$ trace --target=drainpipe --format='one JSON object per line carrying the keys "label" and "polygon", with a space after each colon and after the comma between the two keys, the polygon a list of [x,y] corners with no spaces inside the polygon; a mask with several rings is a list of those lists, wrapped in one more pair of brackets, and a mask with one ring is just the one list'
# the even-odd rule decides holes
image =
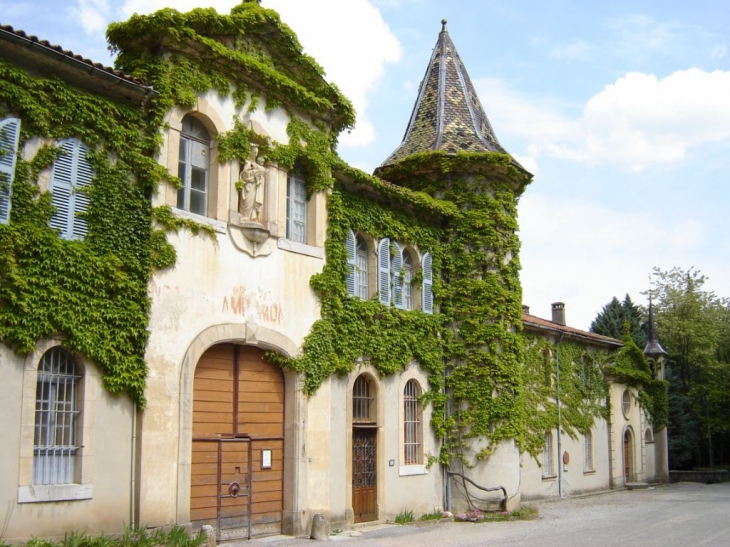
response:
{"label": "drainpipe", "polygon": [[136,456],[137,434],[137,410],[136,405],[133,400],[132,405],[132,423],[131,446],[131,458],[130,497],[130,528],[134,529],[136,525],[136,521],[135,517],[136,511]]}
{"label": "drainpipe", "polygon": [[[443,487],[443,509],[446,511],[452,511],[452,498],[451,479],[448,473],[448,466],[445,464],[441,464]],[[449,418],[451,407],[451,400],[450,396],[446,403],[446,407],[444,411],[444,416],[447,420]],[[444,366],[444,370],[443,374],[444,378],[444,388],[448,394],[448,388],[446,387],[446,383],[448,366]]]}
{"label": "drainpipe", "polygon": [[563,487],[562,489],[563,473],[562,446],[561,439],[562,414],[561,410],[560,375],[560,360],[559,347],[563,340],[564,333],[561,332],[560,337],[555,346],[556,352],[556,369],[557,391],[558,422],[557,435],[558,469],[558,485],[559,497],[563,498]]}

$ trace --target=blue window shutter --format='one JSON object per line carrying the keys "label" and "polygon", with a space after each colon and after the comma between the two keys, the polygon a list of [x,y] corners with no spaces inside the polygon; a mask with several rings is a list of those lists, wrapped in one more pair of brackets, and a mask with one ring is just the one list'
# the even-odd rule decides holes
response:
{"label": "blue window shutter", "polygon": [[86,219],[78,217],[79,213],[87,213],[90,202],[90,196],[86,193],[94,177],[94,171],[87,157],[88,148],[79,142],[76,167],[76,175],[74,189],[74,214],[72,235],[73,239],[84,239],[88,232],[88,225]]}
{"label": "blue window shutter", "polygon": [[12,183],[14,178],[20,132],[20,120],[16,118],[10,118],[0,121],[0,223],[6,223],[10,220],[10,215],[12,188]]}
{"label": "blue window shutter", "polygon": [[422,300],[422,311],[429,314],[433,314],[433,303],[432,282],[433,278],[432,269],[432,258],[430,253],[426,252],[423,256],[422,263],[422,288],[421,292]]}
{"label": "blue window shutter", "polygon": [[70,239],[72,233],[73,199],[74,153],[74,141],[70,140],[60,143],[61,153],[52,165],[51,182],[52,205],[56,208],[49,223],[52,228],[59,229],[61,238]]}
{"label": "blue window shutter", "polygon": [[356,273],[355,269],[356,263],[356,239],[352,230],[348,229],[347,232],[345,242],[345,246],[347,257],[348,271],[346,279],[346,283],[348,295],[352,296],[356,296]]}
{"label": "blue window shutter", "polygon": [[87,156],[88,147],[76,139],[70,139],[62,142],[60,146],[62,153],[53,164],[51,176],[51,183],[52,203],[56,209],[50,221],[50,226],[60,231],[60,237],[67,239],[83,239],[88,231],[87,221],[77,215],[88,211],[89,203],[89,196],[84,191],[90,184],[95,175]]}
{"label": "blue window shutter", "polygon": [[393,272],[392,276],[393,280],[393,290],[392,297],[394,306],[399,309],[404,309],[403,292],[403,278],[402,274],[403,262],[403,256],[402,251],[397,242],[394,242],[395,254],[392,260],[392,268]]}
{"label": "blue window shutter", "polygon": [[390,305],[391,294],[390,289],[390,282],[391,278],[390,271],[390,240],[387,238],[383,238],[378,245],[378,297],[380,302],[386,305]]}

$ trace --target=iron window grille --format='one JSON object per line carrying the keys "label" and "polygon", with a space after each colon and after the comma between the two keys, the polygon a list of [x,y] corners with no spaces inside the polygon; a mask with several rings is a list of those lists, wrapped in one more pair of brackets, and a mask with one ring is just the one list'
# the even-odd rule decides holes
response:
{"label": "iron window grille", "polygon": [[404,465],[420,464],[421,463],[421,406],[419,401],[420,391],[418,384],[415,380],[409,380],[404,389]]}
{"label": "iron window grille", "polygon": [[55,347],[44,353],[38,368],[34,438],[33,483],[38,485],[53,484],[67,484],[76,482],[76,458],[79,448],[77,444],[77,430],[79,417],[78,390],[81,377],[78,373],[75,359],[62,347]]}

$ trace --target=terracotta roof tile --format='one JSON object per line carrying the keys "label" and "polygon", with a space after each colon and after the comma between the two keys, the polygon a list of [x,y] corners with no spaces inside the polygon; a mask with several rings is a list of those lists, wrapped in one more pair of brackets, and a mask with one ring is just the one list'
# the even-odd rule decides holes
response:
{"label": "terracotta roof tile", "polygon": [[4,34],[6,39],[11,35],[30,44],[36,44],[49,53],[54,52],[72,59],[78,62],[89,66],[90,68],[101,71],[146,89],[151,89],[150,85],[142,79],[132,76],[126,74],[113,68],[106,66],[100,63],[96,63],[89,59],[65,49],[58,45],[54,45],[46,40],[41,40],[37,37],[33,35],[28,35],[24,31],[15,29],[9,25],[0,25],[0,38]]}
{"label": "terracotta roof tile", "polygon": [[570,337],[577,338],[592,342],[615,347],[620,347],[624,345],[622,341],[616,339],[560,324],[535,316],[529,314],[523,313],[522,318],[523,325],[526,329],[545,330],[562,333]]}

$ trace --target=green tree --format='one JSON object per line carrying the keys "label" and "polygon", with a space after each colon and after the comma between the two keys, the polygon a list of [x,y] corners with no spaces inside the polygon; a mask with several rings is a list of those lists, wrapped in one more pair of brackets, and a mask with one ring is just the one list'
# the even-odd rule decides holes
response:
{"label": "green tree", "polygon": [[691,410],[691,401],[689,396],[684,392],[679,377],[673,374],[670,368],[666,368],[666,378],[669,382],[669,422],[667,428],[669,459],[670,469],[683,469],[690,466],[696,457],[699,446],[699,427]]}
{"label": "green tree", "polygon": [[627,293],[622,303],[615,297],[604,307],[591,324],[590,331],[602,335],[612,337],[618,339],[623,339],[625,324],[629,325],[629,333],[636,344],[643,349],[647,341],[647,328],[644,311],[638,306],[634,304]]}
{"label": "green tree", "polygon": [[[685,270],[676,267],[668,271],[655,268],[652,275],[654,287],[651,292],[654,299],[658,335],[668,354],[668,364],[676,378],[670,385],[670,419],[669,436],[676,439],[670,443],[670,458],[675,464],[701,466],[714,465],[727,462],[726,447],[730,446],[730,402],[727,397],[730,386],[730,365],[727,358],[730,353],[730,319],[727,301],[719,299],[713,292],[704,290],[705,276],[693,269]],[[687,445],[698,440],[699,444],[693,452],[691,460],[687,460]]]}

